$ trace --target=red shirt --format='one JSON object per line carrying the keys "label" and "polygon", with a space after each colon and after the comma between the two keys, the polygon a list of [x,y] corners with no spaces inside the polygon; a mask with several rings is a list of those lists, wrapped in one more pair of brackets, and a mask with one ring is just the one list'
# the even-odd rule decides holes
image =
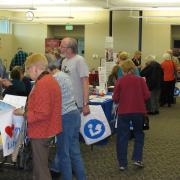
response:
{"label": "red shirt", "polygon": [[146,113],[145,101],[150,97],[150,93],[144,79],[135,75],[129,74],[128,74],[117,80],[115,86],[113,94],[113,99],[115,103],[118,103],[118,114],[141,113]]}
{"label": "red shirt", "polygon": [[28,99],[27,114],[28,127],[27,132],[28,130],[28,136],[31,138],[47,138],[55,135],[61,132],[62,130],[62,126],[61,111],[62,107],[61,106],[62,102],[61,95],[61,91],[59,86],[57,82],[51,75],[47,74],[48,75],[44,75],[41,79],[36,82],[30,94]]}

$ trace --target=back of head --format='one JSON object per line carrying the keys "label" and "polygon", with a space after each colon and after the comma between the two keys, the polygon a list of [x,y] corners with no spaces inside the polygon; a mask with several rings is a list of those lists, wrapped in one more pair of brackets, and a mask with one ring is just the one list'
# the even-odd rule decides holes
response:
{"label": "back of head", "polygon": [[123,60],[127,60],[129,56],[127,52],[126,51],[122,51],[119,55],[119,57],[118,55],[119,59],[125,61]]}
{"label": "back of head", "polygon": [[171,60],[172,58],[170,54],[168,53],[164,53],[162,57],[163,60]]}
{"label": "back of head", "polygon": [[148,65],[152,63],[154,60],[155,62],[156,57],[152,55],[150,55],[145,58],[146,63],[144,64]]}
{"label": "back of head", "polygon": [[141,56],[141,51],[135,51],[134,55],[137,56]]}
{"label": "back of head", "polygon": [[135,70],[135,64],[131,61],[133,60],[128,60],[124,61],[124,62],[121,67],[124,73],[130,73],[134,74]]}
{"label": "back of head", "polygon": [[36,66],[42,70],[46,70],[48,65],[48,62],[45,56],[41,54],[37,53],[35,54],[30,55],[32,56],[28,56],[25,62],[25,69],[27,69],[32,66]]}

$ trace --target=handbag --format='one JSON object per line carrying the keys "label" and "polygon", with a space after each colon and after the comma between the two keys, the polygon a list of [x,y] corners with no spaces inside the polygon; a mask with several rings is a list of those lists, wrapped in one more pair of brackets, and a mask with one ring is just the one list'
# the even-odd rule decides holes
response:
{"label": "handbag", "polygon": [[149,117],[146,115],[144,115],[143,122],[143,130],[149,130],[150,126],[149,128]]}

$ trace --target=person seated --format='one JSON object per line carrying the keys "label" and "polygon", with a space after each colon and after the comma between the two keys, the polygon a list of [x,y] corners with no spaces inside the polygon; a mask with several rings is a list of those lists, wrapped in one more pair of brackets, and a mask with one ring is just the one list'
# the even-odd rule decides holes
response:
{"label": "person seated", "polygon": [[11,85],[6,88],[5,89],[3,92],[3,96],[4,98],[5,94],[15,95],[22,96],[26,96],[26,89],[24,84],[21,78],[21,74],[19,70],[19,67],[17,66],[15,66],[12,71],[11,70],[10,76],[12,80],[11,81],[12,85]]}

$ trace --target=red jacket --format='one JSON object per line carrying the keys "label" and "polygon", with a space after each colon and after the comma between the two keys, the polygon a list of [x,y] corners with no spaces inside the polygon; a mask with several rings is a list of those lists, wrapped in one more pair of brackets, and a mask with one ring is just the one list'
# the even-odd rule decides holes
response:
{"label": "red jacket", "polygon": [[145,101],[150,97],[150,93],[144,79],[135,75],[129,74],[128,74],[117,80],[115,86],[113,94],[113,100],[120,105],[118,105],[118,114],[140,113],[146,113]]}
{"label": "red jacket", "polygon": [[61,95],[61,91],[57,82],[51,75],[47,74],[46,73],[41,79],[36,82],[30,94],[28,99],[27,114],[28,127],[27,132],[28,130],[28,136],[31,138],[47,138],[55,135],[61,132],[62,130],[62,126],[61,111],[62,107],[61,106],[62,102]]}

